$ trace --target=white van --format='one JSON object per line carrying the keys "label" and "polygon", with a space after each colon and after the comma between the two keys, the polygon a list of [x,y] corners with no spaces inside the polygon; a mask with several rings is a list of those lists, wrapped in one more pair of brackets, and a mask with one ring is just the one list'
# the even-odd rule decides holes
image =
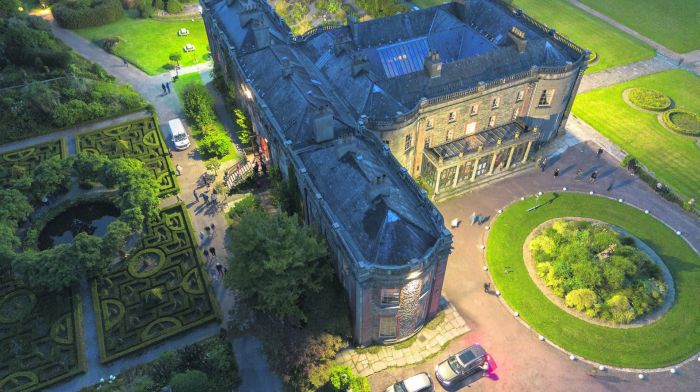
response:
{"label": "white van", "polygon": [[180,119],[176,118],[177,119],[170,120],[168,123],[171,133],[172,142],[177,150],[184,150],[190,147],[190,143],[189,138],[182,123]]}

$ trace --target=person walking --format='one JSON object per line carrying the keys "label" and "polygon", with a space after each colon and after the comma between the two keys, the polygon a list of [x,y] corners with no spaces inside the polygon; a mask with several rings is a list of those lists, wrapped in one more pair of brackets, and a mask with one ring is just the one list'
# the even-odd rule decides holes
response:
{"label": "person walking", "polygon": [[209,202],[209,197],[206,193],[202,193],[201,196],[203,198],[204,202],[204,204],[208,204]]}
{"label": "person walking", "polygon": [[217,262],[215,266],[218,275],[224,276],[224,269],[223,265]]}
{"label": "person walking", "polygon": [[209,261],[209,254],[208,250],[204,249],[206,250],[203,250],[203,253],[207,261]]}
{"label": "person walking", "polygon": [[200,240],[203,241],[204,241],[205,237],[204,233],[205,232],[201,231],[199,233]]}
{"label": "person walking", "polygon": [[161,86],[164,93],[165,94],[167,94],[167,91],[165,83],[161,83],[163,84]]}
{"label": "person walking", "polygon": [[484,282],[484,291],[485,293],[489,293],[490,291],[490,283],[486,282],[485,284]]}
{"label": "person walking", "polygon": [[211,199],[212,204],[216,205],[218,197],[217,198],[217,194],[215,190],[212,194]]}
{"label": "person walking", "polygon": [[166,87],[168,95],[169,94],[171,93],[171,87],[170,82],[166,82]]}
{"label": "person walking", "polygon": [[607,191],[610,192],[614,187],[615,186],[614,179],[611,179],[611,180],[607,188]]}
{"label": "person walking", "polygon": [[179,193],[176,193],[176,196],[175,194],[177,202],[183,202],[183,201],[179,195]]}
{"label": "person walking", "polygon": [[199,202],[199,197],[197,193],[197,192],[196,188],[194,191],[193,189],[193,193],[195,200],[195,202]]}
{"label": "person walking", "polygon": [[603,148],[599,148],[597,152],[597,159],[601,159],[600,158],[604,151]]}
{"label": "person walking", "polygon": [[581,179],[581,175],[583,172],[583,170],[582,169],[578,169],[576,172],[575,180],[578,181]]}
{"label": "person walking", "polygon": [[542,159],[540,169],[541,167],[541,171],[544,172],[547,164],[547,159],[546,157]]}
{"label": "person walking", "polygon": [[129,63],[128,62],[125,58],[121,59],[123,60],[123,63],[125,67],[128,67]]}
{"label": "person walking", "polygon": [[593,184],[595,183],[598,175],[598,171],[596,170],[591,174],[590,179],[590,183]]}
{"label": "person walking", "polygon": [[559,175],[560,170],[557,168],[556,168],[553,173],[554,178],[556,179]]}
{"label": "person walking", "polygon": [[214,256],[216,256],[216,252],[214,247],[210,247],[209,250],[210,253]]}
{"label": "person walking", "polygon": [[179,176],[182,174],[182,166],[179,164],[177,164],[176,167],[176,175]]}

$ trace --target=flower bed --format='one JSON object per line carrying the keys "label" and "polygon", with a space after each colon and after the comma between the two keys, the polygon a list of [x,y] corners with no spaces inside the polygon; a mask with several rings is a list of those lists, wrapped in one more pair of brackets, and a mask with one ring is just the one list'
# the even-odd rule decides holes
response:
{"label": "flower bed", "polygon": [[682,134],[694,136],[700,136],[700,116],[691,112],[679,109],[672,109],[662,113],[662,120],[665,126],[674,131]]}
{"label": "flower bed", "polygon": [[671,98],[656,90],[645,88],[633,88],[627,91],[627,99],[634,105],[645,110],[656,111],[663,111],[669,108],[671,104]]}
{"label": "flower bed", "polygon": [[587,221],[573,221],[558,219],[539,232],[529,245],[533,261],[538,275],[549,289],[558,297],[565,299],[566,306],[585,313],[590,317],[616,323],[629,323],[635,319],[648,313],[663,303],[667,289],[659,267],[650,260],[646,253],[635,247],[634,239],[623,236],[604,223],[594,223]]}

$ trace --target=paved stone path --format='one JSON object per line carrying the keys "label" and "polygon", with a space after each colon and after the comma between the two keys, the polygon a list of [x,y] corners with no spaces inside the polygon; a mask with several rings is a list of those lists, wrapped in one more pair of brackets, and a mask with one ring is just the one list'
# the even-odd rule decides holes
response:
{"label": "paved stone path", "polygon": [[[483,271],[484,262],[482,249],[485,231],[484,226],[466,224],[451,230],[454,236],[454,250],[450,258],[443,291],[472,330],[453,344],[444,352],[416,367],[385,370],[369,377],[373,390],[382,390],[397,379],[401,379],[423,371],[432,372],[435,365],[452,353],[475,342],[481,343],[493,357],[496,363],[495,373],[480,381],[478,377],[454,389],[470,385],[473,390],[522,391],[609,391],[624,390],[647,391],[696,391],[700,372],[700,364],[695,359],[680,367],[676,375],[667,372],[648,374],[646,381],[637,380],[637,374],[615,371],[599,372],[591,365],[582,361],[570,361],[567,354],[539,340],[537,333],[526,328],[494,296],[483,293],[482,284],[490,280],[488,272]],[[666,222],[673,228],[681,231],[690,244],[700,250],[700,226],[695,219],[677,206],[662,199],[644,183],[619,166],[616,154],[604,153],[600,160],[595,155],[599,145],[586,139],[585,125],[560,137],[546,153],[550,155],[548,167],[544,173],[532,168],[517,176],[476,189],[469,193],[437,205],[447,221],[456,218],[466,221],[472,212],[494,216],[498,210],[523,196],[542,191],[560,190],[565,187],[572,191],[593,192],[615,198],[622,198],[628,203],[643,209]],[[584,169],[584,176],[596,169],[602,174],[595,185],[575,180],[575,173],[578,168]],[[555,167],[560,169],[560,176],[554,179],[552,172]],[[615,185],[611,191],[605,191],[612,181]]]}
{"label": "paved stone path", "polygon": [[409,348],[397,349],[393,346],[384,346],[374,353],[364,350],[349,349],[341,352],[336,358],[337,363],[349,366],[359,375],[368,376],[391,367],[403,367],[421,362],[443,350],[446,344],[470,331],[464,320],[452,305],[448,305],[443,311],[445,315],[443,321],[434,329],[424,328],[417,334],[415,342]]}
{"label": "paved stone path", "polygon": [[605,87],[635,79],[642,76],[667,70],[669,69],[678,68],[677,64],[672,63],[668,58],[658,55],[653,58],[634,63],[611,68],[593,73],[585,74],[581,81],[578,91],[579,94],[597,88]]}
{"label": "paved stone path", "polygon": [[[227,226],[223,212],[214,206],[204,205],[201,199],[196,202],[194,194],[207,191],[201,176],[206,172],[203,159],[194,148],[183,151],[176,151],[169,140],[168,135],[164,133],[164,138],[173,151],[173,163],[182,166],[182,175],[177,178],[181,191],[179,195],[188,208],[196,232],[203,233],[206,226],[215,225],[214,235],[205,238],[199,245],[202,250],[214,247],[218,256],[216,260],[210,260],[207,264],[214,283],[214,289],[224,316],[221,326],[227,325],[227,317],[234,300],[230,292],[226,290],[220,278],[215,275],[215,264],[219,262],[226,267],[228,256],[224,245]],[[186,123],[182,107],[174,91],[170,94],[162,94],[161,83],[170,80],[169,72],[151,77],[132,65],[125,66],[123,60],[104,51],[87,40],[72,32],[57,26],[49,14],[43,16],[51,22],[53,34],[81,55],[101,65],[121,83],[129,84],[154,105],[162,131],[166,130],[168,121],[175,118],[180,118]],[[123,369],[154,359],[162,352],[182,346],[218,332],[219,325],[211,325],[167,341],[161,345],[144,351],[136,357],[129,357],[104,366],[95,361],[87,374],[75,378],[68,384],[59,385],[57,391],[64,385],[86,386],[94,384],[106,373],[117,374]],[[281,391],[281,383],[278,376],[270,370],[260,346],[251,345],[250,340],[256,338],[243,338],[248,340],[235,339],[233,345],[247,347],[246,355],[238,361],[248,361],[246,372],[241,372],[244,385],[255,385],[255,380],[267,380],[265,390],[270,392]],[[207,78],[211,63],[204,63],[181,70],[180,74],[191,72],[199,72]],[[225,113],[221,108],[223,101],[214,90],[217,114]],[[177,197],[173,196],[162,201],[162,205],[169,205],[176,202]],[[230,126],[232,121],[228,115],[221,118],[225,125]],[[86,336],[86,346],[97,344],[90,336]],[[86,330],[94,330],[94,325],[90,325]],[[187,337],[195,335],[196,339]]]}
{"label": "paved stone path", "polygon": [[687,53],[678,53],[669,49],[657,42],[622,24],[602,13],[576,0],[568,0],[572,5],[586,12],[599,18],[607,23],[644,42],[655,48],[659,52],[672,60],[677,64],[688,68],[687,69],[700,75],[700,49]]}
{"label": "paved stone path", "polygon": [[110,119],[86,124],[65,130],[51,133],[0,145],[0,154],[29,147],[31,146],[61,139],[66,139],[69,154],[76,154],[75,140],[74,136],[95,130],[105,128],[125,122],[152,115],[147,111],[139,111]]}

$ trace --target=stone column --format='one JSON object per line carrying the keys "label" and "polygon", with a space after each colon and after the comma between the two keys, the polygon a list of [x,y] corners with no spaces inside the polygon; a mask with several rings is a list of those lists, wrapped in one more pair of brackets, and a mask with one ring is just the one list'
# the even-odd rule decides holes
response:
{"label": "stone column", "polygon": [[454,189],[457,185],[458,180],[459,176],[459,173],[461,169],[462,165],[460,163],[458,166],[457,164],[457,169],[456,169],[453,181],[453,187]]}
{"label": "stone column", "polygon": [[479,162],[481,158],[476,158],[474,162],[474,165],[472,169],[471,181],[474,181],[476,176],[477,168],[479,164]]}
{"label": "stone column", "polygon": [[529,143],[528,144],[523,158],[522,163],[526,163],[528,157],[533,141],[531,140],[527,142]]}
{"label": "stone column", "polygon": [[[500,151],[500,150],[497,149],[494,153],[492,158],[490,167],[488,175],[492,175],[495,168],[495,163],[497,156]],[[497,146],[499,146],[502,144],[502,140],[500,137],[497,141]]]}
{"label": "stone column", "polygon": [[434,193],[436,196],[438,193],[439,189],[440,179],[442,172],[443,171],[438,169],[437,171],[435,184]]}
{"label": "stone column", "polygon": [[514,153],[515,150],[518,145],[515,145],[511,147],[505,168],[507,169],[510,167]]}

